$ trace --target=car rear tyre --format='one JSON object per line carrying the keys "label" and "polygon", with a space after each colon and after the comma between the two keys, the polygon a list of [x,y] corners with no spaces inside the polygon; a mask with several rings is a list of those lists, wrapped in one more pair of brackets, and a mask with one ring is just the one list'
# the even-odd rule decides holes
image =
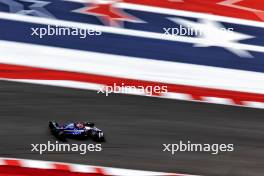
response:
{"label": "car rear tyre", "polygon": [[66,136],[64,132],[63,131],[59,131],[56,136],[57,138],[58,139],[62,141],[65,141],[66,140]]}

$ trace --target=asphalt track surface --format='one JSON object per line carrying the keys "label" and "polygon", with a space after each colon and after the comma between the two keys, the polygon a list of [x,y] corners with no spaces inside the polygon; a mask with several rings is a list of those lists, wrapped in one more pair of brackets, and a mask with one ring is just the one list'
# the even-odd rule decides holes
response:
{"label": "asphalt track surface", "polygon": [[[120,95],[112,95],[108,97],[90,91],[19,83],[0,81],[0,157],[9,157],[78,163],[134,169],[185,173],[218,176],[261,176],[264,172],[264,110],[189,102],[136,96]],[[49,140],[56,142],[55,138],[49,134],[47,126],[49,120],[64,122],[82,120],[94,121],[98,127],[104,130],[107,140],[103,145],[103,152],[90,152],[85,155],[81,155],[77,153],[51,153],[40,155],[31,151],[30,143],[45,143]],[[212,155],[208,153],[194,152],[179,152],[173,156],[167,152],[162,152],[162,143],[178,143],[179,140],[189,140],[195,143],[233,143],[236,151]],[[91,143],[91,141],[72,140],[68,143]]]}

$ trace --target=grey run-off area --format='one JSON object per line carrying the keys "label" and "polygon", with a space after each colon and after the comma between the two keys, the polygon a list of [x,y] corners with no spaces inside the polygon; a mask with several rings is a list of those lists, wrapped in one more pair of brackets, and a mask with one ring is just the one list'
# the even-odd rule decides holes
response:
{"label": "grey run-off area", "polygon": [[[118,95],[111,95],[107,97],[94,91],[80,90],[46,86],[0,81],[0,157],[7,157],[79,163],[133,169],[198,174],[212,176],[261,176],[264,172],[264,110],[199,103],[138,96]],[[103,152],[88,152],[85,156],[77,153],[58,152],[41,155],[31,152],[31,143],[45,143],[49,140],[56,142],[55,138],[49,134],[48,123],[51,119],[60,122],[83,121],[92,121],[105,132],[107,142],[103,144]],[[162,143],[176,143],[180,140],[189,140],[194,143],[233,143],[236,151],[212,155],[208,153],[194,152],[178,152],[173,156],[167,152],[162,152]],[[68,143],[94,143],[90,141],[83,141],[71,139]]]}

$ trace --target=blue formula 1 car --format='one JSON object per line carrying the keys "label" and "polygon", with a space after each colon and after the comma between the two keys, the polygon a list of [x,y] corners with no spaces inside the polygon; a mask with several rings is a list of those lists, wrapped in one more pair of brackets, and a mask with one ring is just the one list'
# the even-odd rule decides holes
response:
{"label": "blue formula 1 car", "polygon": [[66,140],[67,137],[72,138],[80,138],[84,139],[89,138],[93,139],[95,141],[101,142],[105,141],[104,134],[102,131],[94,126],[94,123],[88,122],[82,122],[68,123],[60,125],[56,122],[52,122],[54,121],[50,122],[49,123],[49,127],[52,135],[54,135],[57,139],[62,140]]}

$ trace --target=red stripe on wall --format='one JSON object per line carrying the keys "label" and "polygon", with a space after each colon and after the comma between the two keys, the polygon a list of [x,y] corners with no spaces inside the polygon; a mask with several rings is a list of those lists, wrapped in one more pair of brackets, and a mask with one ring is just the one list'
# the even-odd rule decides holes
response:
{"label": "red stripe on wall", "polygon": [[[259,21],[264,21],[264,20],[260,18],[257,14],[252,11],[244,10],[242,9],[225,6],[218,4],[219,3],[225,1],[223,0],[182,0],[182,2],[178,1],[168,0],[123,0],[124,2],[149,6],[161,7],[165,8],[181,10],[196,12],[211,14],[230,17]],[[264,1],[258,0],[244,0],[240,2],[234,4],[243,7],[264,11]]]}
{"label": "red stripe on wall", "polygon": [[70,171],[70,166],[66,164],[60,164],[56,163],[54,164],[53,165],[54,169],[58,170],[69,171]]}
{"label": "red stripe on wall", "polygon": [[19,160],[6,159],[5,162],[6,165],[13,166],[21,166],[21,164]]}

